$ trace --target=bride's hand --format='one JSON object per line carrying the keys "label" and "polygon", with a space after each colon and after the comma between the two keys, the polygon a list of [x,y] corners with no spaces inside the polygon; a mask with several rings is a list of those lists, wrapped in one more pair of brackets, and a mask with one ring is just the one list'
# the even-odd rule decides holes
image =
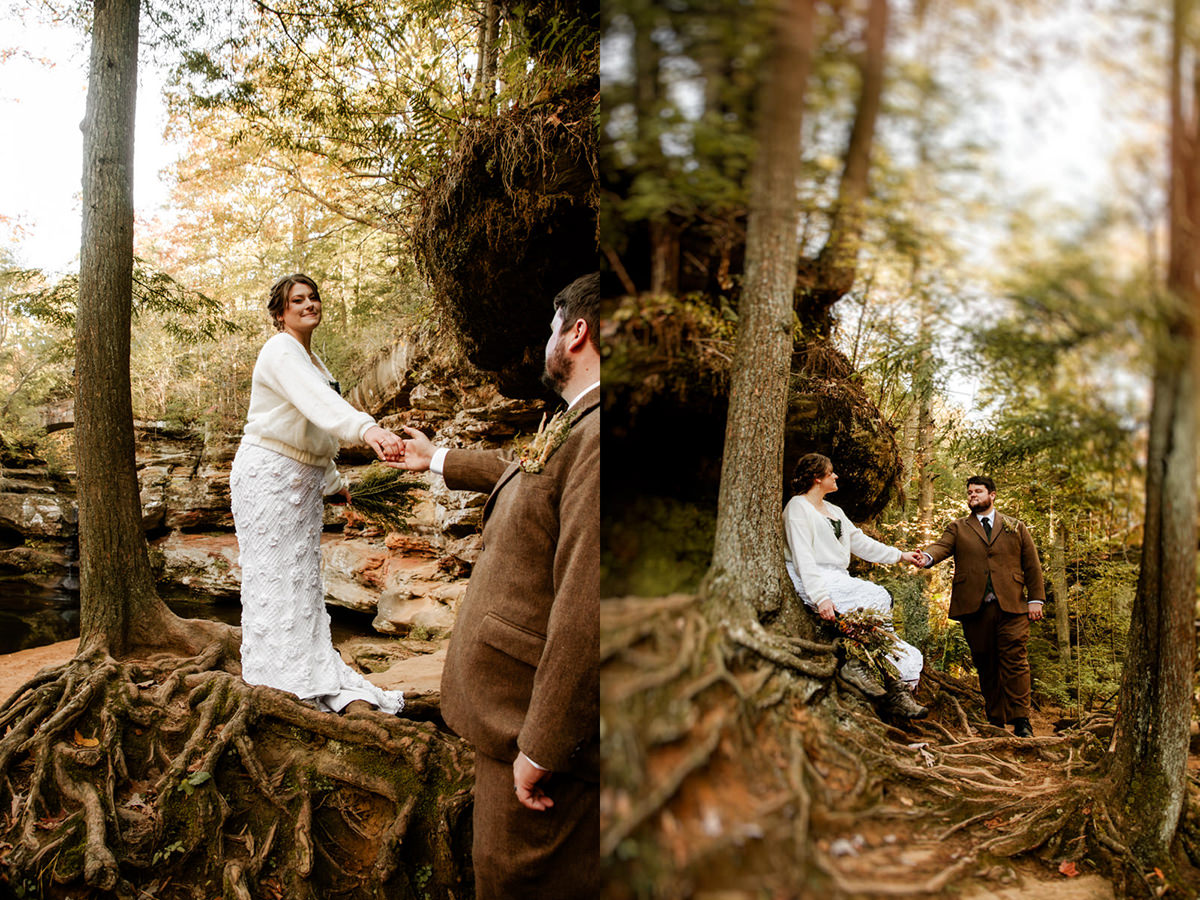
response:
{"label": "bride's hand", "polygon": [[820,616],[827,621],[834,621],[836,613],[832,600],[825,599],[819,602],[817,609]]}
{"label": "bride's hand", "polygon": [[925,559],[924,554],[920,551],[907,551],[901,553],[900,561],[909,563],[914,566],[920,568],[924,568],[925,564]]}

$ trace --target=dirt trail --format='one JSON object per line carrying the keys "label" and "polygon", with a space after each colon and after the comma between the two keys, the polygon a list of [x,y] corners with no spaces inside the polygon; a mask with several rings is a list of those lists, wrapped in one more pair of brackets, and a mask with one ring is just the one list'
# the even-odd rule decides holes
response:
{"label": "dirt trail", "polygon": [[74,656],[78,643],[78,639],[70,640],[28,649],[0,656],[0,701],[6,700],[9,696],[43,668],[66,662]]}

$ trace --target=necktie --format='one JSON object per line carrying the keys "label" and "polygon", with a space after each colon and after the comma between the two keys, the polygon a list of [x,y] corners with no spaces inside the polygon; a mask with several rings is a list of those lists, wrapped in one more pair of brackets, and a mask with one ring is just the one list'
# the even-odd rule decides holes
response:
{"label": "necktie", "polygon": [[[990,602],[994,595],[994,590],[991,575],[989,570],[985,587],[984,603]],[[991,534],[992,530],[990,517],[983,517],[981,521],[987,538],[990,543]]]}

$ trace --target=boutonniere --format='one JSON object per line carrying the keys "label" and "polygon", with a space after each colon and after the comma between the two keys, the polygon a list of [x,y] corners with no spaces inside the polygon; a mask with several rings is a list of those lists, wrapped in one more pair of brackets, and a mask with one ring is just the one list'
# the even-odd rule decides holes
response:
{"label": "boutonniere", "polygon": [[1017,524],[1015,521],[1005,517],[1002,523],[1002,532],[1010,532],[1016,534],[1017,532]]}
{"label": "boutonniere", "polygon": [[564,443],[577,416],[576,412],[559,411],[547,422],[545,414],[543,415],[538,431],[520,455],[518,465],[522,471],[531,474],[541,473],[551,455]]}

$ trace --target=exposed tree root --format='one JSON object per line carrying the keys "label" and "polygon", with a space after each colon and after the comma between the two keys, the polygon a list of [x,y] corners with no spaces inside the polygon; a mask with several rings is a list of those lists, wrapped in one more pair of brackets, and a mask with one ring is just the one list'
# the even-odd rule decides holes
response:
{"label": "exposed tree root", "polygon": [[316,711],[288,694],[242,682],[227,657],[228,641],[215,641],[187,660],[161,654],[149,659],[116,660],[96,651],[37,675],[0,706],[0,895],[24,897],[210,898],[469,897],[469,816],[472,756],[466,745],[431,724],[375,713],[342,717]]}
{"label": "exposed tree root", "polygon": [[[1134,854],[1114,825],[1111,790],[1101,777],[1111,718],[1098,717],[1057,735],[1023,739],[985,723],[979,692],[937,673],[926,673],[921,699],[934,710],[930,720],[888,723],[833,676],[838,662],[832,645],[790,641],[750,623],[710,623],[677,597],[641,606],[618,600],[613,620],[602,609],[602,734],[606,773],[602,794],[602,850],[608,900],[691,897],[699,890],[759,891],[774,896],[824,895],[836,898],[954,895],[961,879],[1013,871],[996,860],[1017,857],[1045,867],[1046,879],[1059,878],[1058,866],[1102,872],[1118,885],[1117,896],[1179,896],[1166,882],[1185,882],[1196,873],[1177,867],[1162,877]],[[1200,816],[1192,816],[1190,852],[1200,855]]]}

